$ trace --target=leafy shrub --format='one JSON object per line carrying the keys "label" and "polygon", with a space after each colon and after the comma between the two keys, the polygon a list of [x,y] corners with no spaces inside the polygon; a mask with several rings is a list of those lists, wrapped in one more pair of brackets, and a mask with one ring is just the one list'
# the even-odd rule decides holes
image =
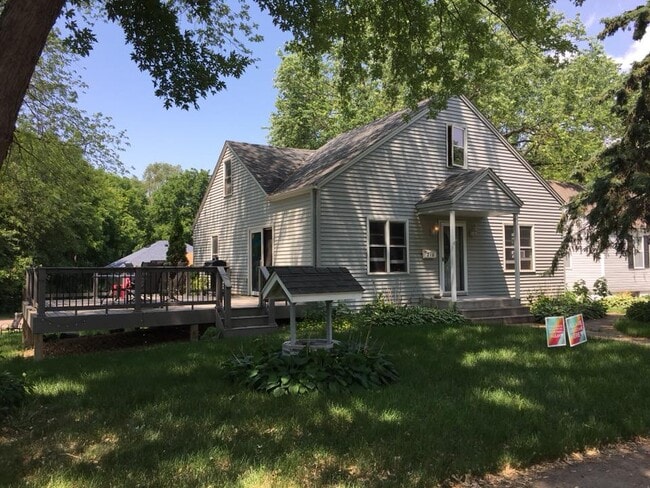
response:
{"label": "leafy shrub", "polygon": [[25,401],[27,397],[32,391],[32,387],[27,382],[24,376],[22,377],[17,377],[6,371],[2,371],[0,374],[0,418],[6,417],[6,415],[10,413],[18,407]]}
{"label": "leafy shrub", "polygon": [[222,335],[222,332],[216,327],[210,327],[205,330],[205,331],[201,337],[202,342],[203,341],[214,341],[220,339]]}
{"label": "leafy shrub", "polygon": [[629,292],[624,292],[618,293],[602,298],[609,310],[625,310],[639,299],[635,297]]}
{"label": "leafy shrub", "polygon": [[583,300],[587,298],[589,294],[589,289],[588,289],[584,280],[580,279],[575,282],[573,286],[573,292],[576,296],[578,299]]}
{"label": "leafy shrub", "polygon": [[229,371],[228,376],[234,382],[257,391],[266,392],[276,396],[314,392],[332,392],[347,391],[353,386],[357,385],[367,389],[386,385],[397,381],[399,376],[392,362],[380,351],[363,344],[353,342],[336,345],[331,351],[317,350],[306,348],[295,355],[284,355],[276,349],[261,350],[258,355],[242,353],[234,356],[228,363]]}
{"label": "leafy shrub", "polygon": [[592,300],[588,296],[580,297],[574,293],[570,292],[566,292],[558,296],[551,296],[541,293],[536,296],[529,298],[530,306],[530,311],[536,321],[543,322],[545,317],[552,316],[570,316],[578,314],[582,314],[584,319],[592,319],[601,318],[606,315],[607,309],[602,300]]}
{"label": "leafy shrub", "polygon": [[364,326],[389,326],[396,327],[415,326],[438,325],[464,325],[469,322],[455,309],[439,309],[417,306],[401,306],[385,300],[380,296],[371,303],[364,306],[359,313],[359,319]]}
{"label": "leafy shrub", "polygon": [[629,306],[626,312],[625,316],[630,319],[640,322],[650,323],[650,301],[642,300],[643,301],[638,301]]}
{"label": "leafy shrub", "polygon": [[596,295],[602,298],[604,298],[611,295],[608,286],[606,278],[600,277],[594,282],[593,286],[593,290]]}

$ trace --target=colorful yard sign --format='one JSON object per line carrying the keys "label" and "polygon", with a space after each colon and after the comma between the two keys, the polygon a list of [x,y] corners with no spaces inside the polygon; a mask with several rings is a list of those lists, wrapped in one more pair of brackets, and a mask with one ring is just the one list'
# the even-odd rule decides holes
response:
{"label": "colorful yard sign", "polygon": [[579,314],[566,318],[566,325],[568,336],[570,346],[573,347],[587,341],[587,337],[586,330],[582,314]]}
{"label": "colorful yard sign", "polygon": [[546,317],[545,319],[547,339],[547,346],[550,347],[566,346],[565,324],[565,320],[563,316],[559,316],[557,317]]}

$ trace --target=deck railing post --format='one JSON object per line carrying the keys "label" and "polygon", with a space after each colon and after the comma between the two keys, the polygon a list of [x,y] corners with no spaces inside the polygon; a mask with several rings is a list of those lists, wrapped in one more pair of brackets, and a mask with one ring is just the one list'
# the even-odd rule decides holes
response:
{"label": "deck railing post", "polygon": [[224,294],[224,320],[226,329],[231,327],[231,287],[225,287]]}
{"label": "deck railing post", "polygon": [[46,268],[38,267],[36,271],[37,271],[37,286],[36,299],[37,303],[38,315],[41,316],[45,314],[46,296],[47,273]]}
{"label": "deck railing post", "polygon": [[268,313],[269,325],[274,325],[275,323],[275,299],[269,298],[268,303]]}
{"label": "deck railing post", "polygon": [[143,276],[143,272],[141,268],[134,268],[134,281],[135,279],[134,288],[134,311],[141,311],[142,305]]}
{"label": "deck railing post", "polygon": [[214,273],[212,277],[217,279],[216,280],[216,290],[215,288],[216,296],[216,301],[218,306],[222,306],[222,288],[223,284],[221,276],[221,275],[218,271]]}

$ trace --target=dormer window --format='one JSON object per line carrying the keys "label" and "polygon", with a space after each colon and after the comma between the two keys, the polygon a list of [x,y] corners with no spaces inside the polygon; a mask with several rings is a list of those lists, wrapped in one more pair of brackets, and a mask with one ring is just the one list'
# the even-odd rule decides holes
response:
{"label": "dormer window", "polygon": [[224,163],[224,185],[223,190],[224,196],[228,196],[232,194],[232,166],[230,160],[226,160]]}
{"label": "dormer window", "polygon": [[454,125],[447,125],[447,165],[450,167],[460,167],[465,168],[467,165],[467,133],[466,128]]}

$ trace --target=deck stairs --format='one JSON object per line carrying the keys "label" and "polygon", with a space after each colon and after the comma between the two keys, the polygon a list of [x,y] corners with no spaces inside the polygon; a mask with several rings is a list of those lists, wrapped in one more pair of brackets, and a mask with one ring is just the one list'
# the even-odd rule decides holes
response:
{"label": "deck stairs", "polygon": [[[510,298],[488,297],[474,298],[470,299],[464,297],[456,302],[456,308],[461,314],[472,322],[486,324],[515,324],[532,323],[534,320],[530,312],[528,307],[522,305],[519,299]],[[439,308],[448,308],[451,304],[450,299],[433,299],[430,304]]]}
{"label": "deck stairs", "polygon": [[224,337],[256,336],[276,331],[278,327],[275,321],[271,320],[266,310],[258,307],[250,306],[252,307],[231,308],[231,326],[226,328],[225,321],[224,311],[221,307],[217,309],[217,325],[221,330]]}

